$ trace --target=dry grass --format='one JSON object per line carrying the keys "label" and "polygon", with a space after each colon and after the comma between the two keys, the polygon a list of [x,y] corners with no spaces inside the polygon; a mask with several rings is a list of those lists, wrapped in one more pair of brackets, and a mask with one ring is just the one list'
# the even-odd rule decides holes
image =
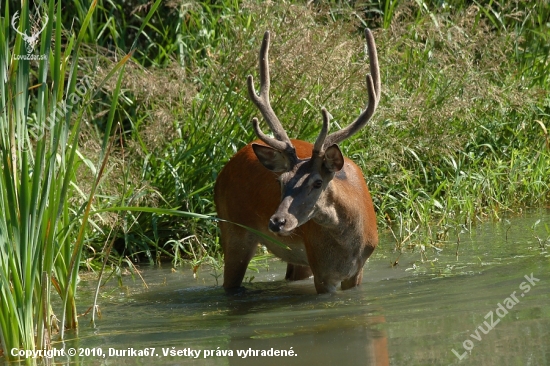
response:
{"label": "dry grass", "polygon": [[[358,115],[367,101],[365,77],[369,70],[360,18],[365,14],[353,9],[340,9],[335,19],[327,7],[283,2],[267,2],[260,4],[248,0],[239,10],[251,16],[250,26],[237,25],[221,38],[217,47],[206,48],[203,62],[191,62],[184,71],[176,61],[164,68],[127,66],[123,92],[129,102],[122,105],[132,123],[122,120],[127,130],[122,148],[116,148],[109,174],[108,195],[121,198],[131,182],[132,190],[147,193],[139,196],[141,203],[151,206],[178,206],[201,213],[213,213],[209,185],[215,180],[215,175],[235,150],[254,138],[249,120],[259,114],[247,96],[246,75],[253,74],[258,89],[258,53],[264,31],[270,29],[272,36],[270,55],[272,105],[291,137],[313,141],[319,131],[321,123],[320,109],[325,106],[333,116],[332,130],[348,124]],[[413,0],[400,2],[389,29],[374,28],[382,77],[382,99],[371,123],[342,147],[363,169],[375,195],[384,196],[389,188],[399,190],[405,186],[429,196],[439,183],[436,178],[429,185],[417,168],[428,169],[430,164],[443,165],[441,157],[456,157],[468,153],[472,146],[482,146],[492,137],[503,139],[502,149],[510,148],[508,141],[517,131],[531,129],[530,123],[535,119],[534,106],[542,106],[545,92],[518,77],[518,67],[512,56],[517,43],[513,32],[498,32],[486,18],[475,17],[480,10],[473,5],[461,12],[424,14],[418,17],[418,4]],[[195,223],[180,224],[188,234],[198,235]],[[148,156],[157,159],[156,166],[144,164]],[[206,189],[192,198],[185,195],[201,189],[201,183]],[[110,84],[105,87],[107,96],[115,85]],[[154,183],[142,178],[145,170]],[[512,10],[508,16],[517,17],[522,15]],[[161,198],[170,196],[173,200],[166,203]],[[175,231],[175,224],[169,223],[169,230]]]}
{"label": "dry grass", "polygon": [[[252,74],[258,83],[257,56],[264,30],[272,30],[270,55],[272,90],[272,104],[292,137],[311,138],[321,121],[319,110],[325,106],[334,117],[333,129],[347,124],[354,119],[366,102],[365,75],[368,71],[363,36],[358,30],[359,22],[350,9],[336,21],[329,20],[328,11],[318,7],[276,2],[260,4],[249,2],[243,6],[254,18],[251,29],[236,29],[233,43],[222,46],[209,68],[193,70],[187,74],[175,63],[164,69],[146,69],[133,65],[128,68],[124,86],[132,95],[134,102],[146,116],[139,128],[141,139],[149,152],[161,151],[166,144],[178,137],[177,127],[201,89],[200,76],[211,82],[228,85],[234,81],[236,97],[246,99],[245,75]],[[437,14],[414,23],[408,22],[417,7],[413,0],[400,3],[390,29],[375,29],[383,82],[381,103],[371,127],[363,130],[361,135],[377,141],[374,160],[397,161],[403,158],[401,136],[407,134],[406,146],[430,155],[437,155],[460,149],[479,113],[490,114],[497,109],[507,110],[527,108],[540,98],[540,91],[522,84],[514,75],[514,66],[509,56],[513,51],[513,42],[509,36],[495,32],[487,21],[475,22],[476,6],[469,7],[464,15]],[[130,140],[131,151],[139,155],[143,150]],[[314,126],[302,137],[300,132],[311,120]],[[388,138],[388,128],[396,138]],[[211,111],[212,115],[223,111]]]}

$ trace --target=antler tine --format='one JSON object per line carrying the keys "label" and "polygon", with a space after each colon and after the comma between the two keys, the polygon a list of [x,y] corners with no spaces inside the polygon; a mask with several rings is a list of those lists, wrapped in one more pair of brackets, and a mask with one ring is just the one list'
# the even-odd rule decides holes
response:
{"label": "antler tine", "polygon": [[359,116],[356,120],[345,128],[329,135],[325,140],[323,147],[326,147],[340,142],[348,138],[360,130],[370,119],[374,113],[378,105],[380,99],[381,87],[380,74],[376,48],[374,38],[370,30],[366,28],[365,33],[371,71],[371,74],[368,74],[366,78],[368,95],[368,106]]}
{"label": "antler tine", "polygon": [[373,83],[374,89],[376,92],[376,107],[380,99],[381,91],[381,82],[379,66],[376,47],[375,40],[369,28],[365,29],[365,34],[371,72],[371,76]]}
{"label": "antler tine", "polygon": [[43,32],[47,25],[49,21],[49,18],[47,14],[45,14],[46,21],[44,22],[42,23],[44,23],[42,28],[41,29],[38,33],[39,34]]}
{"label": "antler tine", "polygon": [[18,26],[15,24],[16,22],[20,17],[18,13],[20,12],[18,11],[17,10],[12,18],[12,22],[11,23],[12,27],[16,32],[17,33],[21,35],[26,37],[26,31],[25,33],[21,32],[18,30]]}
{"label": "antler tine", "polygon": [[323,151],[323,147],[325,139],[326,138],[329,127],[330,119],[330,115],[326,109],[322,108],[323,123],[322,128],[319,135],[316,140],[313,149],[313,155],[318,155]]}
{"label": "antler tine", "polygon": [[286,142],[280,141],[272,138],[264,134],[261,130],[259,126],[259,122],[257,118],[255,116],[252,121],[253,127],[255,132],[259,139],[266,143],[268,145],[276,149],[281,151],[285,151],[286,150],[288,146]]}
{"label": "antler tine", "polygon": [[269,126],[275,137],[274,139],[262,133],[258,126],[254,126],[255,131],[260,139],[269,145],[279,150],[294,151],[294,148],[283,127],[273,110],[270,104],[269,96],[270,80],[268,55],[270,39],[270,34],[267,30],[264,35],[259,57],[260,79],[260,93],[258,97],[254,85],[253,77],[250,74],[247,79],[249,97],[254,103],[260,111]]}

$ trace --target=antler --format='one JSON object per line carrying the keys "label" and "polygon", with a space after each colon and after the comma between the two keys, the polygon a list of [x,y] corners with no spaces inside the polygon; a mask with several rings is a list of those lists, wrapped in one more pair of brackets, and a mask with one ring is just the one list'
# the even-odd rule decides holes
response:
{"label": "antler", "polygon": [[18,30],[18,26],[16,26],[16,22],[19,18],[18,12],[17,10],[12,18],[12,22],[11,23],[12,27],[16,32],[17,33],[24,37],[24,39],[25,41],[28,37],[28,35]]}
{"label": "antler", "polygon": [[319,135],[316,140],[314,146],[313,151],[313,155],[320,155],[322,151],[324,151],[323,147],[325,139],[326,138],[329,127],[330,119],[330,115],[326,109],[322,107],[323,123],[322,128]]}
{"label": "antler", "polygon": [[314,147],[314,151],[323,152],[327,147],[338,143],[350,137],[364,127],[374,113],[379,103],[381,86],[379,66],[374,38],[370,30],[366,28],[365,33],[371,72],[366,78],[368,95],[368,104],[366,108],[355,121],[343,129],[335,132],[324,138],[326,134],[325,128],[328,128],[328,116],[326,110],[323,109],[323,127]]}
{"label": "antler", "polygon": [[253,124],[256,135],[264,142],[277,150],[289,152],[295,156],[295,150],[282,125],[273,110],[270,104],[269,95],[270,81],[268,55],[270,39],[270,34],[267,30],[264,35],[259,57],[260,79],[260,93],[258,97],[254,85],[253,77],[250,74],[247,79],[249,97],[254,103],[260,111],[276,138],[272,138],[266,135],[260,130],[258,120],[254,117]]}
{"label": "antler", "polygon": [[49,18],[47,14],[45,14],[45,18],[46,18],[45,22],[43,22],[43,26],[36,34],[35,32],[36,36],[37,38],[38,36],[38,35],[42,33],[46,27],[49,21]]}

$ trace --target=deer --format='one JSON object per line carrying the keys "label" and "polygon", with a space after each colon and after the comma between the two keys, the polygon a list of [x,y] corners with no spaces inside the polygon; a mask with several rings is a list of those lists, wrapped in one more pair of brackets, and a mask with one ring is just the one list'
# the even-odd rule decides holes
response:
{"label": "deer", "polygon": [[227,293],[239,293],[245,290],[241,285],[248,265],[260,244],[287,263],[285,279],[291,281],[303,280],[312,276],[317,294],[335,293],[339,284],[343,291],[361,285],[364,265],[378,244],[377,222],[373,202],[361,169],[351,160],[343,155],[338,144],[354,135],[370,120],[379,104],[381,85],[376,46],[371,30],[366,29],[365,34],[371,73],[366,76],[368,104],[356,119],[345,128],[328,134],[331,116],[325,108],[321,109],[322,127],[314,143],[289,138],[270,104],[270,80],[268,55],[270,43],[269,30],[264,35],[259,56],[260,91],[257,95],[252,75],[247,76],[248,95],[260,112],[271,130],[273,137],[263,133],[255,116],[252,120],[252,126],[258,139],[241,148],[226,164],[217,176],[214,188],[214,199],[219,220],[220,240],[225,262],[223,287]]}

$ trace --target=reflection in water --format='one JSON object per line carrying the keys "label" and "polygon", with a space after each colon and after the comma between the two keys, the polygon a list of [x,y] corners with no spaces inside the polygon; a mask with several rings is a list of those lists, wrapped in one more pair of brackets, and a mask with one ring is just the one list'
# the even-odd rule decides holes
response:
{"label": "reflection in water", "polygon": [[[159,357],[84,357],[85,364],[132,365],[138,364],[197,365],[295,364],[306,365],[474,365],[550,365],[550,256],[534,236],[531,226],[540,218],[549,223],[548,214],[513,220],[511,227],[504,223],[488,223],[473,229],[469,235],[462,234],[458,261],[455,242],[442,246],[441,250],[429,250],[423,255],[413,251],[402,254],[397,267],[391,268],[389,263],[397,257],[391,239],[382,235],[380,247],[365,268],[364,282],[359,288],[330,295],[316,295],[312,280],[288,283],[283,280],[286,266],[278,261],[271,264],[268,272],[254,273],[254,283],[246,284],[247,292],[240,296],[226,296],[221,287],[216,287],[214,278],[205,269],[195,281],[190,270],[172,272],[168,269],[146,269],[142,273],[150,288],[144,289],[139,280],[126,279],[127,290],[113,286],[103,291],[100,301],[102,316],[94,329],[86,327],[86,319],[81,319],[80,337],[66,346],[101,347],[105,354],[111,348],[120,349],[154,347]],[[487,320],[486,316],[515,291],[518,301],[486,334],[475,330]],[[95,282],[84,280],[80,292],[82,311],[90,305]],[[253,350],[292,350],[298,356],[250,356]],[[190,355],[162,357],[164,351],[185,350],[201,351],[197,360]],[[523,297],[520,285],[530,273],[539,280]],[[206,350],[212,351],[212,356],[203,358]],[[216,352],[226,351],[226,356],[216,356]],[[249,351],[246,358],[236,353]]]}
{"label": "reflection in water", "polygon": [[[235,350],[248,350],[250,354],[262,355],[256,350],[292,350],[297,356],[284,358],[284,364],[293,365],[303,365],[304,359],[310,364],[338,364],[342,362],[347,365],[389,365],[389,361],[385,331],[379,326],[385,322],[384,315],[376,315],[372,308],[355,306],[343,311],[333,303],[330,297],[320,302],[311,299],[314,295],[307,295],[300,304],[294,302],[293,308],[298,307],[294,312],[286,306],[287,301],[268,301],[268,307],[262,306],[262,315],[258,316],[250,302],[243,307],[237,306],[229,314],[229,348]],[[249,357],[243,358],[238,357],[229,359],[231,365],[256,365],[260,362],[265,365],[280,365],[282,361],[277,357]]]}

